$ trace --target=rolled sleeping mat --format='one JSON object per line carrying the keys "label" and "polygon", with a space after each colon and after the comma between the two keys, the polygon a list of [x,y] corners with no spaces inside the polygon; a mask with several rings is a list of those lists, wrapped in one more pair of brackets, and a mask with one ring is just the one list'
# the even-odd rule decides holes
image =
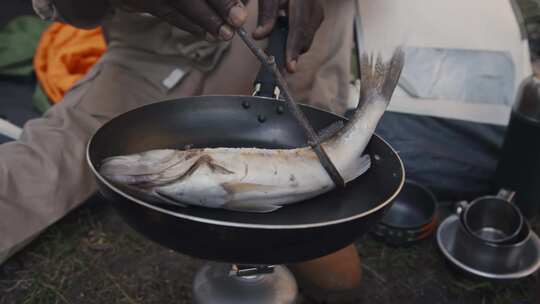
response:
{"label": "rolled sleeping mat", "polygon": [[6,120],[2,119],[0,119],[0,134],[15,140],[19,139],[22,133],[22,128],[19,127],[13,124]]}

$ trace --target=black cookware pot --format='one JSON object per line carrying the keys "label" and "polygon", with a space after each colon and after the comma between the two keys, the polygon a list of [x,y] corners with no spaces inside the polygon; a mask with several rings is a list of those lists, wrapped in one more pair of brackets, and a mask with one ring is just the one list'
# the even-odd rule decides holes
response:
{"label": "black cookware pot", "polygon": [[429,237],[436,230],[438,221],[437,202],[436,198],[430,190],[420,184],[413,181],[407,180],[402,190],[396,198],[392,206],[378,224],[374,228],[372,232],[374,236],[390,245],[399,246],[409,245]]}

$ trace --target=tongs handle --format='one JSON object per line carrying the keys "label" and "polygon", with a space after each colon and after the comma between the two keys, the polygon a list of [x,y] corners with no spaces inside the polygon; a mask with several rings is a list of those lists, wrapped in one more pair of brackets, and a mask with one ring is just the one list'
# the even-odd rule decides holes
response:
{"label": "tongs handle", "polygon": [[285,79],[277,67],[275,58],[273,56],[269,56],[256,45],[244,28],[240,27],[237,32],[246,45],[265,67],[274,77],[282,91],[285,103],[292,114],[304,130],[308,139],[308,143],[312,148],[319,159],[322,165],[334,183],[338,187],[345,187],[345,181],[331,160],[322,146],[320,138],[311,125],[302,111],[293,99]]}
{"label": "tongs handle", "polygon": [[[285,56],[288,31],[288,17],[279,17],[276,22],[276,24],[269,37],[268,41],[267,54],[274,57],[278,69],[285,67]],[[282,88],[281,89],[272,72],[263,65],[262,65],[256,77],[254,84],[254,95],[257,96],[267,97],[279,99]]]}

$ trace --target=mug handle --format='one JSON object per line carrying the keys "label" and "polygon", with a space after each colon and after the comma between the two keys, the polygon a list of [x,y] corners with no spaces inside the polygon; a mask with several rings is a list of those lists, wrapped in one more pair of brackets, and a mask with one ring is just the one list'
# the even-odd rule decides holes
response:
{"label": "mug handle", "polygon": [[465,201],[460,201],[456,203],[455,208],[455,212],[458,217],[462,227],[469,233],[470,233],[469,229],[466,227],[468,227],[465,222],[465,218],[464,216],[465,212],[469,206],[470,204],[469,202],[464,200]]}
{"label": "mug handle", "polygon": [[465,210],[469,207],[469,203],[468,202],[464,200],[465,201],[460,201],[456,203],[455,208],[455,213],[460,217],[461,217]]}
{"label": "mug handle", "polygon": [[505,200],[511,203],[515,202],[514,201],[515,196],[516,192],[508,189],[504,189],[504,187],[502,190],[501,188],[496,196],[501,199]]}

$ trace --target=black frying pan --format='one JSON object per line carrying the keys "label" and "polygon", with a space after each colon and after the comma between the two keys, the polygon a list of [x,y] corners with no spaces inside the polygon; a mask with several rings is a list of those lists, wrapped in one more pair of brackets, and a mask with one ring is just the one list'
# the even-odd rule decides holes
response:
{"label": "black frying pan", "polygon": [[[404,169],[400,159],[387,143],[377,136],[373,137],[367,149],[373,160],[372,168],[365,174],[344,187],[313,199],[284,207],[272,213],[264,214],[245,213],[198,207],[178,207],[151,204],[126,193],[106,181],[98,172],[101,161],[108,157],[161,148],[243,147],[290,148],[305,146],[307,139],[303,131],[281,101],[272,98],[244,96],[207,96],[185,98],[157,103],[142,107],[116,117],[99,129],[89,142],[87,152],[88,162],[97,179],[100,192],[110,201],[129,225],[146,237],[168,248],[203,259],[244,264],[283,264],[304,261],[325,255],[347,246],[378,222],[404,183]],[[320,130],[344,118],[309,106],[301,106],[315,130]],[[274,84],[268,93],[272,96]]]}

